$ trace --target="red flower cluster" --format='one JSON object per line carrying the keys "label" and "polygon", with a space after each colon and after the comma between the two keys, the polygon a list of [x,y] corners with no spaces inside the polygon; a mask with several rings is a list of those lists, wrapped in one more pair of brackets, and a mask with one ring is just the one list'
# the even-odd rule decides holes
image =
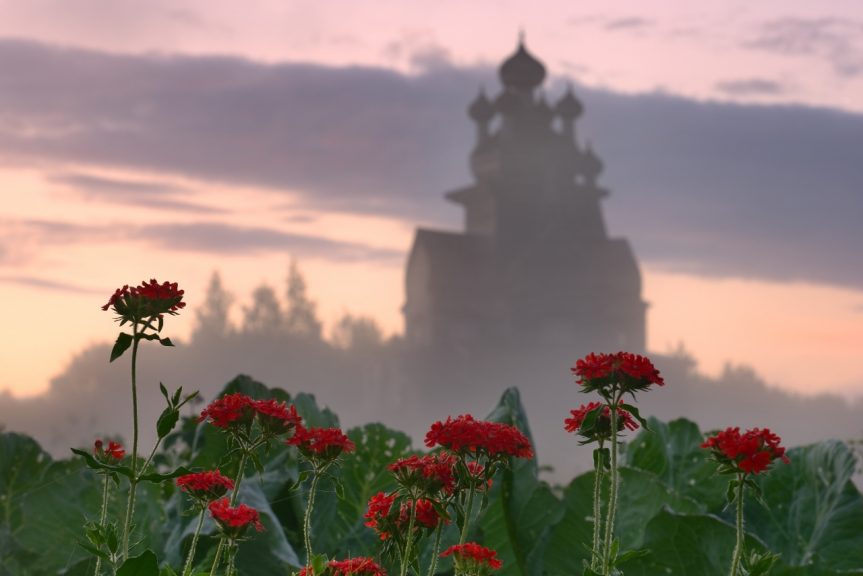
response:
{"label": "red flower cluster", "polygon": [[[356,557],[342,561],[334,560],[329,561],[327,565],[327,570],[334,576],[386,576],[385,571],[369,557]],[[304,567],[299,571],[298,576],[312,576],[312,570],[308,567]],[[323,576],[319,574],[317,576]]]}
{"label": "red flower cluster", "polygon": [[659,372],[653,365],[649,359],[643,356],[626,352],[618,352],[611,354],[602,353],[598,354],[592,353],[577,361],[575,366],[571,370],[578,378],[576,382],[585,387],[585,391],[591,391],[603,388],[609,384],[619,384],[624,391],[646,390],[652,383],[663,387],[664,381]]}
{"label": "red flower cluster", "polygon": [[378,533],[381,540],[389,540],[390,534],[387,528],[389,515],[396,498],[396,493],[388,494],[381,492],[371,497],[368,503],[368,509],[364,516],[366,520],[365,526],[372,528]]}
{"label": "red flower cluster", "polygon": [[125,455],[125,451],[121,445],[114,441],[109,441],[107,448],[104,448],[104,444],[102,440],[98,439],[94,442],[94,454],[97,460],[104,462],[107,462],[111,460],[120,461]]}
{"label": "red flower cluster", "polygon": [[250,426],[256,415],[264,433],[280,435],[288,432],[301,424],[301,419],[297,412],[296,407],[273,399],[263,400],[255,400],[241,393],[235,393],[226,395],[216,399],[202,411],[198,421],[203,421],[209,418],[214,426],[225,429]]}
{"label": "red flower cluster", "polygon": [[254,402],[250,397],[240,393],[226,395],[216,399],[207,406],[201,413],[198,420],[200,422],[209,418],[211,423],[215,426],[224,429],[251,425],[255,415]]}
{"label": "red flower cluster", "polygon": [[235,507],[231,507],[228,498],[221,498],[210,503],[208,507],[211,514],[226,535],[230,538],[236,539],[241,536],[249,526],[254,526],[257,531],[263,531],[264,528],[260,520],[258,511],[244,504]]}
{"label": "red flower cluster", "polygon": [[498,569],[502,567],[502,562],[496,558],[496,552],[473,542],[469,542],[464,544],[452,546],[440,554],[441,557],[447,557],[452,555],[457,565],[462,565],[457,572],[472,574],[477,574],[485,566],[494,570]]}
{"label": "red flower cluster", "polygon": [[294,436],[287,440],[285,444],[296,446],[303,456],[312,461],[324,462],[333,460],[344,452],[352,452],[355,448],[354,443],[338,428],[306,428],[301,424],[297,424]]}
{"label": "red flower cluster", "polygon": [[106,304],[102,306],[102,310],[106,311],[111,307],[123,319],[131,321],[139,321],[145,318],[150,318],[164,314],[175,314],[187,305],[182,300],[185,290],[180,290],[177,283],[164,282],[160,284],[154,278],[148,282],[144,281],[140,286],[130,288],[127,284],[117,289]]}
{"label": "red flower cluster", "polygon": [[[571,417],[565,419],[564,423],[566,432],[579,432],[583,422],[589,413],[599,408],[601,404],[595,401],[585,405],[581,405],[579,408],[571,410]],[[609,407],[606,405],[597,419],[592,430],[587,431],[583,431],[584,435],[592,438],[595,437],[610,438],[611,420]],[[623,408],[617,408],[617,416],[618,432],[625,428],[633,431],[639,428],[639,424],[634,420],[628,411]]]}
{"label": "red flower cluster", "polygon": [[730,427],[705,440],[701,447],[711,450],[719,461],[732,467],[745,474],[757,474],[766,470],[775,459],[780,459],[787,464],[789,460],[785,453],[785,448],[780,446],[781,438],[767,429],[749,429],[742,435],[737,427]]}
{"label": "red flower cluster", "polygon": [[429,496],[433,496],[439,492],[452,493],[455,487],[454,468],[456,460],[453,456],[447,453],[440,452],[438,453],[425,455],[421,457],[414,455],[407,458],[400,459],[389,465],[388,469],[392,471],[399,485],[406,489],[411,490],[416,487],[423,493]]}
{"label": "red flower cluster", "polygon": [[294,405],[289,406],[284,402],[278,402],[274,399],[253,401],[252,406],[258,416],[258,420],[265,433],[271,433],[277,435],[284,434],[294,429],[301,424],[301,419]]}
{"label": "red flower cluster", "polygon": [[204,502],[208,502],[220,498],[225,495],[228,490],[234,489],[234,482],[220,473],[218,470],[187,474],[176,478],[176,485],[181,489],[197,500]]}
{"label": "red flower cluster", "polygon": [[533,451],[529,440],[523,433],[513,426],[500,423],[475,420],[471,415],[461,415],[454,420],[450,417],[444,422],[435,422],[425,437],[425,444],[429,447],[440,445],[454,452],[463,453],[485,454],[492,458],[506,455],[523,458],[533,458]]}
{"label": "red flower cluster", "polygon": [[[427,499],[418,499],[415,505],[416,512],[415,521],[417,528],[424,527],[432,529],[436,528],[441,521],[448,522],[448,520],[442,517],[435,508],[433,502]],[[399,517],[397,521],[397,527],[401,529],[405,529],[409,526],[411,507],[409,502],[403,502],[400,508]]]}

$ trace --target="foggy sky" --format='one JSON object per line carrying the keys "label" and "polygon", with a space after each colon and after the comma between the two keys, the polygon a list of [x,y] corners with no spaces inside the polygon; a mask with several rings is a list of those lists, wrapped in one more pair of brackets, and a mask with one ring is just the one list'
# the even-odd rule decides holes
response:
{"label": "foggy sky", "polygon": [[[463,112],[481,84],[493,95],[499,84],[493,69],[453,67],[444,59],[427,59],[423,71],[412,76],[378,68],[335,68],[309,64],[268,65],[230,57],[129,56],[3,40],[0,54],[0,155],[19,162],[60,161],[165,172],[207,181],[264,186],[302,196],[303,203],[314,209],[381,214],[438,225],[460,227],[460,213],[441,200],[441,193],[468,182],[467,158],[475,133]],[[660,93],[627,95],[576,86],[576,92],[586,105],[586,115],[579,124],[579,136],[590,140],[608,169],[600,181],[613,191],[604,208],[613,234],[629,237],[640,260],[699,275],[809,281],[858,288],[863,287],[863,236],[858,225],[863,218],[862,116],[850,113],[802,106],[752,106],[690,101]],[[197,217],[195,226],[166,226],[158,230],[160,241],[218,254],[227,249],[254,251],[307,245],[337,259],[395,256],[360,246],[332,246],[318,238],[289,238],[277,230],[239,228],[209,220],[217,211],[188,190],[155,181],[112,181],[54,168],[47,175],[51,180],[102,200],[190,213]],[[63,229],[63,242],[110,233],[101,226],[72,228],[59,222],[6,221],[5,245],[15,245],[9,229],[39,234]],[[725,91],[780,89],[752,79],[724,85]],[[563,79],[556,79],[547,87],[550,101],[562,93]]]}

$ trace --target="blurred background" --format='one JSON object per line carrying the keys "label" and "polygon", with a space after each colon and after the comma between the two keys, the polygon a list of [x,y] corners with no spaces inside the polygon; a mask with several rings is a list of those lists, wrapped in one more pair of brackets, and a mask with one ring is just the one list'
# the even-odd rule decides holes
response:
{"label": "blurred background", "polygon": [[412,433],[416,446],[432,420],[469,411],[483,416],[506,387],[519,386],[537,439],[540,461],[566,473],[577,470],[575,441],[561,429],[569,409],[592,399],[578,393],[568,368],[589,351],[630,350],[649,354],[664,373],[668,385],[639,397],[645,415],[695,418],[703,427],[770,426],[792,445],[828,438],[863,437],[863,231],[863,6],[848,2],[601,2],[289,2],[41,0],[0,4],[0,297],[6,304],[0,329],[0,426],[33,435],[56,455],[106,434],[130,435],[128,358],[107,364],[117,325],[100,308],[117,287],[155,277],[180,283],[189,306],[163,329],[178,347],[144,346],[140,359],[143,409],[153,417],[161,407],[157,383],[200,390],[208,401],[238,372],[286,390],[312,392],[351,425],[377,419]]}

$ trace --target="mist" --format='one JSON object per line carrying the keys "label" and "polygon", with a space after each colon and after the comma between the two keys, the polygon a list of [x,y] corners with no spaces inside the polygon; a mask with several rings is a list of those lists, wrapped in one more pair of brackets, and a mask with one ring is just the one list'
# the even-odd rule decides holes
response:
{"label": "mist", "polygon": [[[164,402],[157,385],[162,381],[169,389],[200,390],[203,403],[214,399],[227,382],[242,374],[292,394],[309,392],[338,415],[343,428],[378,421],[412,436],[415,448],[423,448],[423,437],[433,421],[468,412],[480,417],[490,412],[505,389],[517,386],[528,415],[541,465],[553,467],[552,479],[564,480],[591,467],[589,450],[579,449],[576,438],[562,429],[569,410],[592,399],[581,393],[569,371],[579,355],[552,342],[539,342],[508,353],[458,359],[445,363],[411,350],[399,336],[385,341],[374,319],[348,314],[327,330],[316,316],[313,294],[307,294],[300,269],[296,266],[285,287],[261,286],[242,303],[215,273],[205,305],[195,313],[197,327],[188,341],[177,341],[173,349],[144,342],[139,355],[139,397],[143,443],[153,442],[155,422]],[[859,439],[863,434],[859,416],[863,401],[848,402],[834,395],[800,396],[770,386],[749,367],[729,365],[718,379],[704,376],[683,348],[667,354],[649,353],[667,383],[638,396],[641,414],[667,420],[683,417],[697,421],[704,431],[732,426],[771,428],[782,436],[785,446],[801,445],[830,438]],[[0,395],[0,422],[6,429],[31,434],[54,456],[69,456],[69,448],[90,446],[96,437],[131,438],[131,410],[128,356],[109,364],[111,344],[103,343],[82,350],[41,396],[23,399]],[[186,415],[196,415],[203,407],[200,401],[187,409]],[[170,317],[163,332],[170,337]],[[235,325],[229,318],[238,316],[243,319]]]}

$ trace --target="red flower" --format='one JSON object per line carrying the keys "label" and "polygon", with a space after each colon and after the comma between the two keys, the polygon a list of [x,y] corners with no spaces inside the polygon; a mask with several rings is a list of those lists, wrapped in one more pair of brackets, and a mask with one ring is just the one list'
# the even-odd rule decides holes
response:
{"label": "red flower", "polygon": [[301,424],[297,424],[294,436],[285,442],[286,444],[296,446],[302,455],[311,461],[320,463],[333,460],[344,452],[352,452],[355,448],[354,443],[338,428],[306,428]]}
{"label": "red flower", "polygon": [[571,370],[577,377],[576,383],[582,385],[586,392],[601,390],[610,385],[617,384],[624,392],[631,392],[639,390],[646,390],[652,384],[663,386],[664,380],[648,358],[639,355],[626,352],[618,352],[611,354],[588,354],[585,358],[577,360],[576,365]]}
{"label": "red flower", "polygon": [[230,538],[235,539],[241,536],[249,526],[254,526],[257,531],[263,531],[264,528],[260,520],[258,511],[244,504],[235,507],[231,507],[228,498],[221,498],[210,503],[208,507],[211,514],[225,534]]}
{"label": "red flower", "polygon": [[235,487],[233,481],[221,474],[218,470],[187,474],[176,478],[176,484],[179,488],[187,493],[194,498],[202,502],[208,502],[223,497],[228,490],[232,490]]}
{"label": "red flower", "polygon": [[333,576],[386,576],[384,570],[370,558],[364,557],[356,557],[349,559],[340,561],[334,560],[329,561],[328,568],[332,570]]}
{"label": "red flower", "polygon": [[425,455],[421,457],[414,455],[407,458],[399,459],[387,467],[393,473],[400,486],[410,491],[416,488],[428,496],[433,496],[440,492],[452,493],[455,485],[454,470],[456,460],[452,455],[441,452],[439,453]]}
{"label": "red flower", "polygon": [[471,415],[461,415],[454,420],[450,417],[444,422],[435,422],[425,437],[425,444],[429,447],[440,445],[454,452],[463,454],[472,453],[476,455],[485,454],[492,458],[500,457],[504,455],[525,458],[531,458],[533,454],[530,442],[524,434],[513,426],[499,423],[475,420]]}
{"label": "red flower", "polygon": [[381,540],[386,540],[390,538],[389,527],[389,516],[396,497],[396,493],[388,494],[380,492],[370,499],[368,503],[368,509],[364,516],[366,520],[365,525],[375,530],[379,535]]}
{"label": "red flower", "polygon": [[440,554],[441,557],[447,557],[452,555],[456,563],[457,568],[456,572],[471,574],[478,574],[486,567],[489,569],[496,570],[502,567],[502,562],[496,558],[496,552],[473,542],[469,542],[464,544],[452,546]]}
{"label": "red flower", "polygon": [[294,405],[289,406],[284,402],[278,402],[274,399],[260,400],[251,402],[252,407],[258,415],[258,419],[261,426],[265,433],[271,433],[277,435],[285,434],[301,424],[301,419]]}
{"label": "red flower", "polygon": [[746,474],[757,474],[765,471],[775,459],[780,459],[787,464],[789,460],[785,453],[785,448],[780,446],[781,439],[768,429],[749,429],[742,435],[737,427],[730,427],[706,439],[701,447],[711,450],[719,462],[731,466],[739,472]]}
{"label": "red flower", "polygon": [[[431,500],[425,499],[418,499],[415,504],[415,521],[419,527],[436,528],[443,519],[444,522],[448,521],[440,515]],[[409,513],[409,506],[405,506],[403,510]],[[409,515],[408,520],[409,523]]]}
{"label": "red flower", "polygon": [[130,288],[127,284],[117,289],[106,304],[102,306],[102,310],[106,311],[112,307],[123,321],[139,322],[166,314],[174,315],[187,304],[183,301],[184,290],[178,289],[177,283],[164,282],[160,284],[154,278],[147,282],[143,282],[139,286]]}
{"label": "red flower", "polygon": [[[604,406],[600,415],[596,420],[592,429],[585,431],[581,431],[580,429],[587,415],[601,406],[600,402],[591,402],[586,405],[581,405],[579,408],[571,410],[571,417],[565,419],[564,423],[566,432],[581,432],[585,436],[592,439],[597,438],[609,438],[611,426],[610,411],[608,405]],[[635,421],[627,410],[623,408],[617,408],[617,418],[618,432],[625,428],[633,431],[639,428],[639,424]]]}
{"label": "red flower", "polygon": [[255,415],[254,401],[249,397],[240,393],[226,395],[216,399],[202,411],[198,421],[203,421],[209,418],[211,423],[215,426],[223,429],[235,427],[250,426]]}
{"label": "red flower", "polygon": [[110,460],[121,461],[125,455],[125,451],[119,442],[109,441],[107,449],[104,448],[104,444],[102,440],[98,439],[94,443],[94,454],[97,459],[103,462],[109,462]]}

